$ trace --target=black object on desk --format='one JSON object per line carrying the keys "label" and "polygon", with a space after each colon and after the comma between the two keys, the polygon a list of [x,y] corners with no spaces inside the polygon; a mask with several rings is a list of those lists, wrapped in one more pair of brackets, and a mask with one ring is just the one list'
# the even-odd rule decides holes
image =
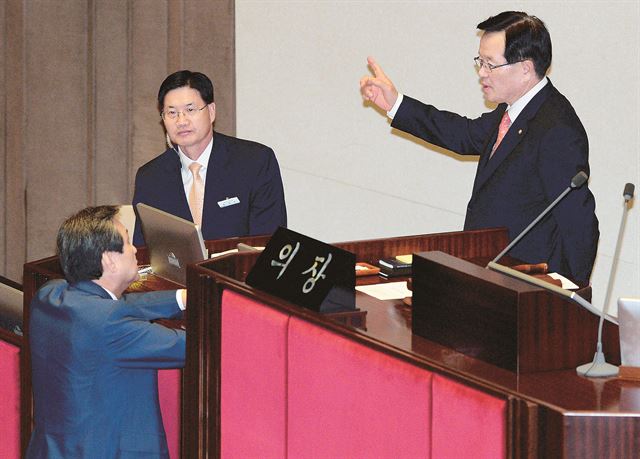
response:
{"label": "black object on desk", "polygon": [[273,235],[246,278],[247,284],[292,302],[297,305],[322,313],[329,313],[355,310],[355,254],[311,238],[281,226]]}

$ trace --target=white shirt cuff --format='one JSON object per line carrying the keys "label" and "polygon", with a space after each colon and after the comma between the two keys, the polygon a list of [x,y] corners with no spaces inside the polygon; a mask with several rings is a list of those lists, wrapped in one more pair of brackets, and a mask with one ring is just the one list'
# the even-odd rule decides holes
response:
{"label": "white shirt cuff", "polygon": [[399,93],[396,101],[392,108],[387,112],[387,116],[391,119],[393,119],[394,118],[399,107],[402,102],[403,98],[403,94]]}

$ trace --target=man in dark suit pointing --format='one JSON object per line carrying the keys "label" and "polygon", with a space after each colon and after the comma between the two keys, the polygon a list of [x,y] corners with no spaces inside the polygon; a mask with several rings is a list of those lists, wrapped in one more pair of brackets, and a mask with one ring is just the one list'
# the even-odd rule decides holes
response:
{"label": "man in dark suit pointing", "polygon": [[[261,144],[228,136],[214,131],[213,126],[216,115],[213,85],[207,76],[201,73],[182,70],[169,75],[162,83],[158,93],[158,105],[167,135],[169,149],[139,168],[136,177],[133,205],[142,202],[198,224],[205,240],[242,236],[270,234],[280,226],[286,226],[287,221],[283,187],[279,166],[272,149]],[[136,246],[145,245],[140,223],[137,218],[133,241]]]}
{"label": "man in dark suit pointing", "polygon": [[[570,181],[580,170],[589,175],[587,135],[571,104],[551,83],[545,75],[551,63],[551,39],[543,21],[526,13],[509,11],[490,18],[476,26],[483,31],[475,62],[485,100],[498,106],[475,120],[441,110],[400,94],[373,58],[367,59],[374,75],[361,78],[360,84],[363,97],[386,111],[394,127],[431,143],[463,155],[480,155],[472,194],[466,212],[464,230],[507,226],[510,239],[514,238],[569,186]],[[510,255],[528,263],[547,262],[550,269],[582,282],[588,282],[595,258],[599,234],[594,197],[586,185],[568,195],[511,250]]]}

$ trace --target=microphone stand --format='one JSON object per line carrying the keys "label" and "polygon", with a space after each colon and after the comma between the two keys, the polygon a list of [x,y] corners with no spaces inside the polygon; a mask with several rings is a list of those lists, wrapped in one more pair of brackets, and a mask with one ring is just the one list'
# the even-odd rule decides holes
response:
{"label": "microphone stand", "polygon": [[612,291],[614,277],[618,262],[622,239],[626,222],[626,218],[629,209],[628,202],[633,199],[634,184],[627,183],[625,187],[623,194],[625,201],[616,245],[612,262],[608,284],[604,302],[599,321],[597,344],[597,348],[592,362],[578,366],[576,370],[579,375],[590,377],[603,377],[616,376],[619,371],[618,367],[606,362],[602,348],[602,334],[604,319],[608,309]]}

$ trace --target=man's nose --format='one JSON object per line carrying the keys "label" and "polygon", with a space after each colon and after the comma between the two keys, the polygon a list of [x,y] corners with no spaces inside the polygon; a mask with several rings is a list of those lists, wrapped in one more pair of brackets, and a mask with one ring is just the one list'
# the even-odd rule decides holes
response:
{"label": "man's nose", "polygon": [[176,123],[180,125],[186,124],[189,120],[188,116],[183,112],[181,111],[177,113]]}
{"label": "man's nose", "polygon": [[485,65],[483,65],[478,69],[478,73],[480,77],[487,77],[490,73],[490,72]]}

